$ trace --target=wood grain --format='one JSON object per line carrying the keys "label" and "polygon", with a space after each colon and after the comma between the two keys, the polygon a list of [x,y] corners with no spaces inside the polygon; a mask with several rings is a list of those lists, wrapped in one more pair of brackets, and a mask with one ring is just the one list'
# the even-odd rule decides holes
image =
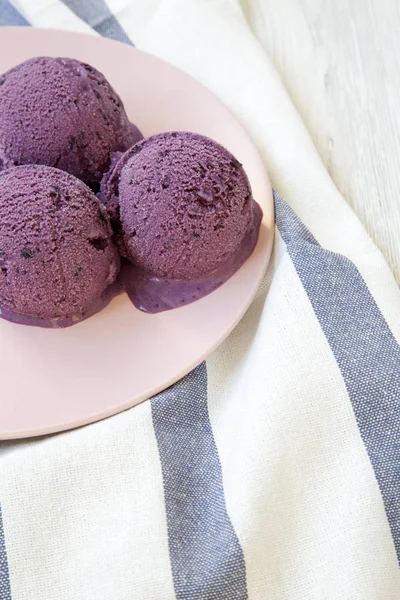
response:
{"label": "wood grain", "polygon": [[347,201],[353,208],[388,261],[400,284],[400,245],[399,241],[400,219],[400,3],[396,0],[278,0],[243,0],[242,4],[253,30],[273,60],[333,179]]}

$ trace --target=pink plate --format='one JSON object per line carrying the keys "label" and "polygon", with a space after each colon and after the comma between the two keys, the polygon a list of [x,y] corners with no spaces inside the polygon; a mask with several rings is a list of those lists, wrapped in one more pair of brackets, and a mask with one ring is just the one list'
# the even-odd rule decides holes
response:
{"label": "pink plate", "polygon": [[147,136],[161,131],[188,130],[209,136],[227,147],[243,163],[252,185],[254,196],[265,212],[258,247],[245,265],[225,284],[206,298],[185,307],[154,315],[145,314],[135,309],[125,295],[118,297],[101,313],[69,329],[55,330],[15,325],[0,319],[0,377],[2,388],[0,403],[0,439],[19,438],[57,432],[99,420],[134,406],[172,384],[196,366],[220,344],[236,325],[250,304],[263,277],[272,250],[274,214],[271,187],[264,167],[256,149],[242,127],[228,110],[211,92],[187,75],[162,61],[126,45],[101,38],[62,31],[21,28],[2,28],[0,35],[0,73],[24,60],[37,55],[64,56],[72,57],[92,64],[105,74],[122,98],[129,116]]}

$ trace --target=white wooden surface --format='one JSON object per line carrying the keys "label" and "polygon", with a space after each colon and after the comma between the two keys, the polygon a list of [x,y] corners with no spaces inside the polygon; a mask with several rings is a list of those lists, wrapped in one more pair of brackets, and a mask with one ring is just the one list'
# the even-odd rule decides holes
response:
{"label": "white wooden surface", "polygon": [[400,22],[400,1],[394,0],[242,0],[243,6],[254,30],[273,60],[333,179],[345,198],[353,208],[388,261],[400,284]]}

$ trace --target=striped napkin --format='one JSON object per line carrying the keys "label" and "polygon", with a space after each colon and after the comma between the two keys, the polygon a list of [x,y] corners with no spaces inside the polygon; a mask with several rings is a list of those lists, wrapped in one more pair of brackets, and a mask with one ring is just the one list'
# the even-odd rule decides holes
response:
{"label": "striped napkin", "polygon": [[263,155],[274,185],[277,226],[275,252],[263,285],[246,315],[225,343],[204,363],[171,388],[130,411],[82,429],[42,439],[0,444],[0,600],[400,600],[400,591],[400,294],[389,268],[333,184],[259,41],[252,35],[242,10],[246,0],[11,0],[0,0],[0,24],[66,28],[122,40],[163,58],[193,75],[216,93],[242,121]]}

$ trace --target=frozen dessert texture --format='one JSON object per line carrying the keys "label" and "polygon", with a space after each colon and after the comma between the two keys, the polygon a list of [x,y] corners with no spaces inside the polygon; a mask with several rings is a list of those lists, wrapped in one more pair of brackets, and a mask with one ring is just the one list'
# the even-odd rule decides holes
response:
{"label": "frozen dessert texture", "polygon": [[196,133],[173,131],[144,139],[138,128],[128,120],[121,100],[104,76],[91,65],[69,58],[36,57],[23,62],[0,76],[0,317],[18,323],[48,327],[67,327],[101,310],[116,295],[125,291],[140,311],[157,312],[185,305],[210,293],[230,278],[250,256],[257,243],[263,213],[253,198],[249,182],[241,163],[225,148],[213,140]]}
{"label": "frozen dessert texture", "polygon": [[0,172],[0,309],[20,315],[51,319],[76,316],[78,320],[83,317],[90,306],[115,280],[119,272],[120,260],[117,249],[112,238],[112,231],[106,209],[86,185],[72,175],[51,167],[30,165],[14,167]]}
{"label": "frozen dessert texture", "polygon": [[103,173],[109,166],[111,152],[126,150],[142,138],[140,131],[129,122],[120,98],[102,74],[90,65],[68,58],[37,57],[22,63],[0,76],[0,169],[25,164],[42,164],[62,169],[89,183],[100,182]]}
{"label": "frozen dessert texture", "polygon": [[187,280],[211,274],[228,260],[238,249],[244,238],[254,226],[254,202],[247,177],[240,162],[226,149],[214,141],[201,135],[187,132],[171,132],[158,134],[141,141],[124,153],[104,177],[101,186],[101,197],[106,205],[116,229],[120,253],[141,269],[157,277]]}

